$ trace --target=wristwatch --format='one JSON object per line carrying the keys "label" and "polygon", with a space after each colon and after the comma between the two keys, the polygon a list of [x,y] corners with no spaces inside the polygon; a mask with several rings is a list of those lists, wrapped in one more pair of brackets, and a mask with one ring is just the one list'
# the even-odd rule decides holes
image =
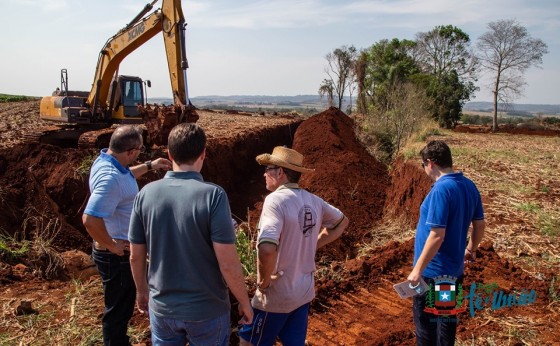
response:
{"label": "wristwatch", "polygon": [[148,161],[146,161],[145,164],[147,167],[148,171],[152,170],[152,161],[150,160]]}

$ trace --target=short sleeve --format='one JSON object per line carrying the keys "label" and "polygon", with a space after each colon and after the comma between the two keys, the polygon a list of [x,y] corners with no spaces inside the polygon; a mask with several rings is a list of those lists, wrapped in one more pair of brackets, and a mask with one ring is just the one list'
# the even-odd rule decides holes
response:
{"label": "short sleeve", "polygon": [[323,217],[322,226],[328,228],[326,229],[331,229],[337,226],[341,222],[344,217],[344,215],[340,210],[324,201],[322,201],[322,207]]}
{"label": "short sleeve", "polygon": [[114,179],[110,174],[105,174],[97,181],[92,191],[84,212],[85,214],[101,218],[106,218],[112,215],[117,207],[120,200],[121,193],[118,181],[118,179]]}
{"label": "short sleeve", "polygon": [[141,202],[141,197],[142,193],[139,193],[135,198],[130,221],[128,237],[129,241],[134,244],[146,244],[146,237],[143,220],[142,219],[140,206]]}
{"label": "short sleeve", "polygon": [[483,220],[484,218],[484,214],[482,202],[481,198],[480,193],[476,187],[475,188],[477,195],[476,203],[473,218],[473,220]]}
{"label": "short sleeve", "polygon": [[426,224],[432,228],[447,228],[447,223],[449,211],[449,202],[447,196],[445,192],[433,189],[430,193],[431,195],[427,217]]}
{"label": "short sleeve", "polygon": [[269,242],[278,245],[284,222],[283,212],[281,206],[270,198],[270,194],[265,200],[258,227],[259,228],[258,243],[259,244],[263,242]]}
{"label": "short sleeve", "polygon": [[212,242],[223,244],[234,244],[236,239],[235,232],[232,221],[230,208],[226,192],[220,188],[216,188],[211,206],[210,223],[210,235]]}

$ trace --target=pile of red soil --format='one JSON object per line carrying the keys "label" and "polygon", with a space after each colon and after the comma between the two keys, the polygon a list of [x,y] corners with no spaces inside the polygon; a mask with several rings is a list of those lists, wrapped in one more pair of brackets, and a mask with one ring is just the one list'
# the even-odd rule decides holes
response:
{"label": "pile of red soil", "polygon": [[305,156],[304,166],[316,169],[313,173],[303,174],[300,182],[301,186],[316,194],[329,203],[340,209],[350,220],[350,224],[347,230],[340,239],[319,252],[319,256],[324,255],[329,258],[340,260],[355,257],[359,244],[370,239],[370,234],[372,227],[382,216],[386,190],[389,184],[389,179],[384,165],[371,156],[359,142],[354,133],[354,121],[345,114],[336,108],[331,108],[308,119],[301,124],[295,134],[293,148]]}
{"label": "pile of red soil", "polygon": [[391,173],[392,186],[387,192],[384,209],[384,216],[391,218],[400,218],[406,224],[410,226],[415,226],[419,217],[420,206],[431,187],[433,183],[429,177],[424,173],[419,163],[415,165],[409,162],[405,162],[401,157],[395,162],[394,167]]}

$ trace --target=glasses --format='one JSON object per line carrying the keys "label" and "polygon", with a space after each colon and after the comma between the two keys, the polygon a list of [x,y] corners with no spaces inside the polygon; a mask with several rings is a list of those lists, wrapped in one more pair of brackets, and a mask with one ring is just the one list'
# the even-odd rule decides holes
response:
{"label": "glasses", "polygon": [[268,167],[268,165],[265,169],[265,173],[269,172],[271,170],[275,170],[281,168],[278,166],[274,166]]}
{"label": "glasses", "polygon": [[141,146],[137,148],[132,148],[127,150],[127,151],[138,150],[139,150],[140,153],[144,153],[146,149],[144,145]]}

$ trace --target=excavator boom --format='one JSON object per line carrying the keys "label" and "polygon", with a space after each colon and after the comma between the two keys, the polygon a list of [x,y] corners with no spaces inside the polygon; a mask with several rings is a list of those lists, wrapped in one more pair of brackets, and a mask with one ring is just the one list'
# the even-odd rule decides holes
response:
{"label": "excavator boom", "polygon": [[186,64],[181,63],[187,59],[184,55],[185,49],[184,33],[183,33],[185,22],[180,0],[162,0],[162,7],[145,18],[140,17],[159,0],[154,0],[130,23],[107,41],[100,53],[95,74],[93,86],[86,103],[93,108],[101,107],[103,109],[110,106],[108,99],[111,87],[111,83],[123,59],[159,33],[163,31],[163,35],[168,63],[169,73],[175,105],[187,105],[186,84]]}

